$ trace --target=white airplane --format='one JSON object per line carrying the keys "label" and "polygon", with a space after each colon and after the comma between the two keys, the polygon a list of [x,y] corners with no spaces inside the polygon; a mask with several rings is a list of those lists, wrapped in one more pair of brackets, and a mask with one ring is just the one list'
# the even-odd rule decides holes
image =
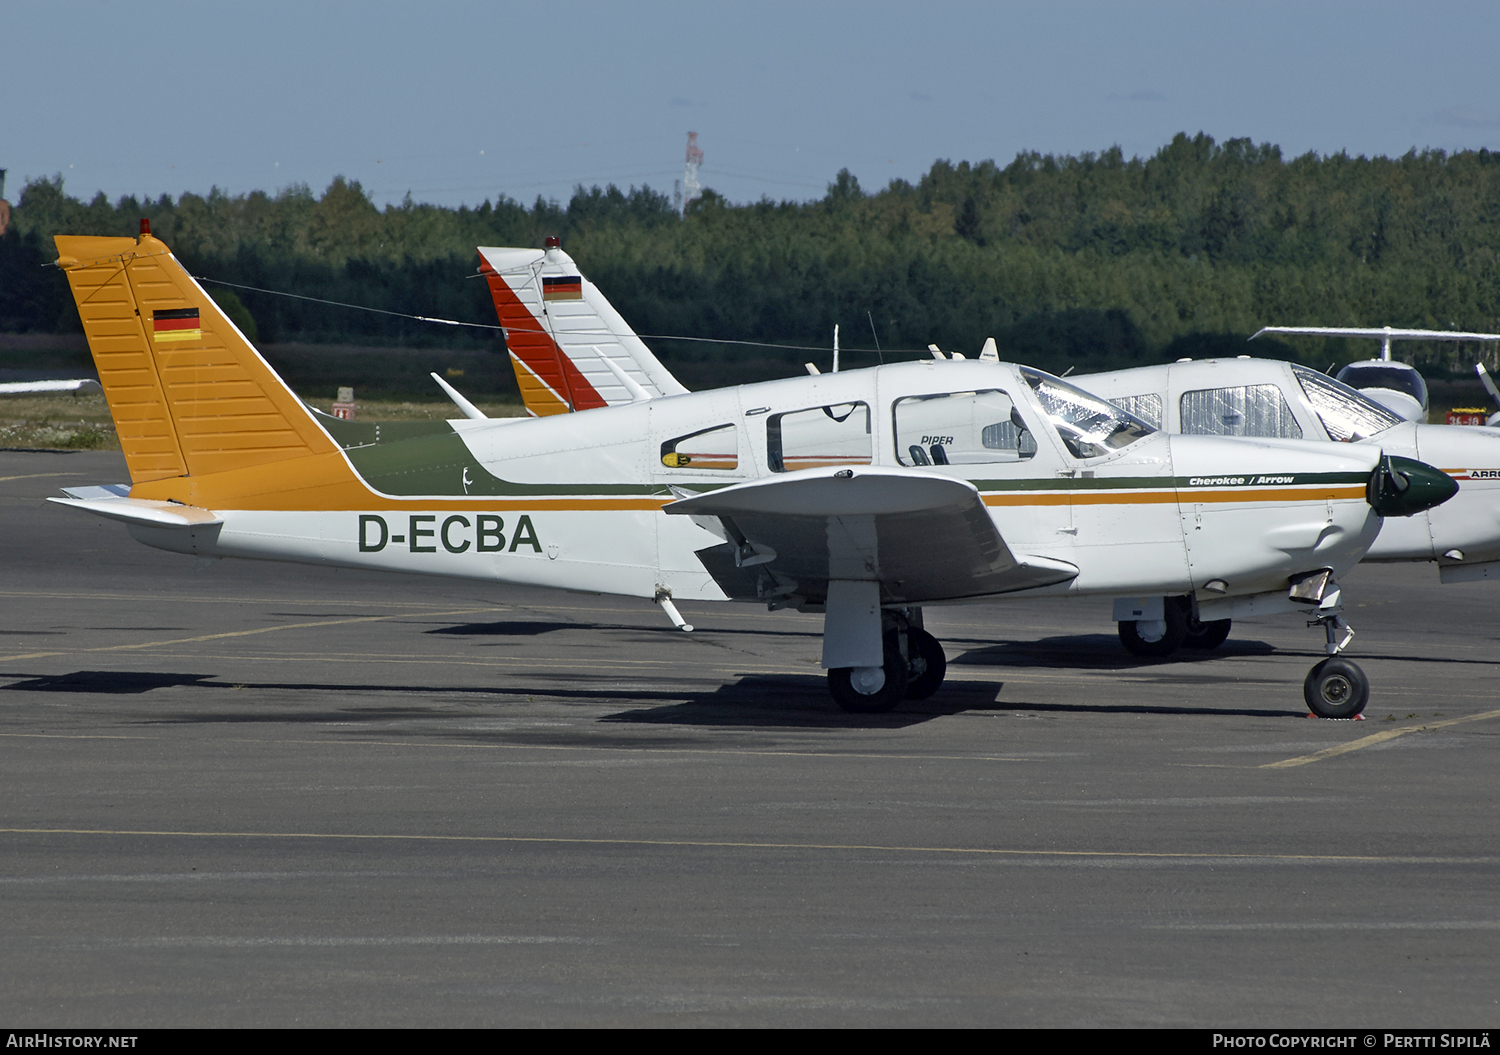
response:
{"label": "white airplane", "polygon": [[1265,334],[1333,336],[1378,339],[1382,342],[1381,356],[1375,359],[1353,362],[1343,367],[1336,376],[1338,380],[1359,391],[1409,421],[1426,422],[1429,409],[1429,395],[1425,380],[1415,367],[1392,360],[1392,343],[1396,340],[1478,341],[1500,341],[1500,335],[1423,329],[1311,327],[1265,327],[1252,336],[1251,341]]}
{"label": "white airplane", "polygon": [[117,426],[132,483],[69,489],[59,503],[125,523],[135,539],[158,548],[205,557],[239,557],[415,572],[653,599],[685,631],[674,601],[740,600],[824,613],[823,663],[834,700],[849,711],[878,712],[937,691],[947,666],[940,644],[922,629],[922,606],[1040,595],[1171,596],[1173,606],[1297,602],[1327,629],[1330,656],[1309,673],[1303,693],[1318,714],[1349,718],[1365,705],[1369,682],[1341,656],[1338,576],[1359,561],[1387,516],[1424,510],[1451,480],[1430,466],[1384,455],[1376,446],[1170,436],[1057,378],[1010,364],[938,360],[650,398],[561,416],[503,421],[474,416],[394,431],[314,413],[293,394],[144,223],[140,239],[57,236],[56,241]]}
{"label": "white airplane", "polygon": [[[1335,441],[1352,446],[1379,446],[1384,452],[1439,466],[1458,488],[1447,502],[1403,518],[1388,518],[1364,559],[1373,562],[1437,562],[1442,583],[1500,579],[1500,433],[1484,427],[1429,425],[1409,421],[1335,379],[1297,364],[1242,357],[1174,363],[1078,377],[1078,383],[1168,432],[1185,434]],[[1193,647],[1215,647],[1229,634],[1228,622],[1209,627],[1192,627],[1183,643]],[[1127,615],[1117,611],[1123,640],[1130,646]]]}
{"label": "white airplane", "polygon": [[[1147,367],[1073,379],[1165,432],[1275,439],[1360,440],[1379,443],[1389,453],[1458,468],[1447,470],[1459,498],[1410,517],[1390,517],[1365,559],[1376,561],[1438,561],[1443,582],[1500,577],[1500,436],[1442,426],[1404,424],[1401,415],[1324,375],[1278,361],[1243,358]],[[570,369],[574,388],[592,406],[617,404],[635,399],[625,387],[607,382],[618,361],[636,366],[636,376],[671,377],[553,238],[546,250],[483,248],[479,250],[529,409],[538,414],[567,412],[566,402],[545,394],[536,398],[534,376],[558,377]],[[1211,650],[1226,641],[1235,618],[1294,611],[1298,606],[1288,599],[1140,598],[1126,595],[1113,601],[1122,644],[1135,655],[1164,658],[1183,646]],[[1260,331],[1385,336],[1387,331],[1336,331],[1308,328],[1270,328]],[[557,304],[542,293],[552,282],[582,295]],[[990,338],[978,355],[980,362],[998,362],[996,343]],[[583,388],[580,378],[592,378],[599,388]],[[931,346],[935,360],[948,357]],[[1415,331],[1389,331],[1396,338]]]}
{"label": "white airplane", "polygon": [[0,384],[0,395],[33,394],[47,392],[76,392],[91,387],[98,386],[98,382],[91,378],[75,379],[5,382]]}

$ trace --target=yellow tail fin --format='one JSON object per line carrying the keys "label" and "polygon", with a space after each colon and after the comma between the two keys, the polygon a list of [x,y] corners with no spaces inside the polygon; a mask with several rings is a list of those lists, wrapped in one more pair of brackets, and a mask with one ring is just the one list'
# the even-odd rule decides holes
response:
{"label": "yellow tail fin", "polygon": [[157,238],[144,231],[139,239],[56,235],[60,266],[67,275],[114,420],[133,483],[217,473],[338,450],[335,445],[261,356]]}

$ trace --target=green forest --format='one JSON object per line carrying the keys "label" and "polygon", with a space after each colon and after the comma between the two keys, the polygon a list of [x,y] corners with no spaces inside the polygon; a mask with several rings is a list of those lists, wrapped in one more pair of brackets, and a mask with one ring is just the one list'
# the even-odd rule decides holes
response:
{"label": "green forest", "polygon": [[[847,366],[911,356],[930,343],[972,355],[993,335],[1004,357],[1057,371],[1114,368],[1189,356],[1253,354],[1302,359],[1319,367],[1375,354],[1375,344],[1334,340],[1244,341],[1262,325],[1364,325],[1500,331],[1500,152],[1413,152],[1397,158],[1310,154],[1288,160],[1275,145],[1180,134],[1149,158],[1126,158],[1118,148],[1071,157],[1023,153],[1008,164],[937,161],[917,183],[897,180],[871,193],[843,170],[817,201],[732,204],[710,190],[679,217],[668,197],[649,188],[579,187],[566,204],[538,199],[529,207],[503,195],[475,207],[445,208],[411,201],[378,209],[356,183],[337,178],[318,196],[304,184],[270,192],[81,200],[69,197],[60,178],[33,180],[22,189],[0,247],[0,333],[69,333],[79,328],[65,282],[50,262],[53,233],[132,235],[143,216],[193,273],[208,279],[403,312],[494,324],[495,317],[477,269],[476,245],[538,246],[553,234],[640,333],[765,343],[765,348],[653,337],[648,343],[693,388],[787,375],[816,354],[784,346],[828,346],[838,323]],[[266,345],[333,345],[503,353],[497,336],[204,283]],[[1471,370],[1474,349],[1435,343],[1400,347],[1434,378]]]}

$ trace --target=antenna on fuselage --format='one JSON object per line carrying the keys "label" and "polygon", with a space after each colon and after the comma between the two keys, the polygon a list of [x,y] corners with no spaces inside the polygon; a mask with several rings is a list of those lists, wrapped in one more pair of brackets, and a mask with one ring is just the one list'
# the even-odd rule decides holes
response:
{"label": "antenna on fuselage", "polygon": [[436,372],[432,372],[430,375],[469,420],[487,420],[488,416],[476,406],[462,395]]}
{"label": "antenna on fuselage", "polygon": [[833,357],[832,372],[836,374],[839,370],[839,326],[835,323],[833,341]]}
{"label": "antenna on fuselage", "polygon": [[649,401],[652,397],[646,390],[635,381],[616,363],[597,346],[592,347],[606,367],[628,394],[632,403]]}

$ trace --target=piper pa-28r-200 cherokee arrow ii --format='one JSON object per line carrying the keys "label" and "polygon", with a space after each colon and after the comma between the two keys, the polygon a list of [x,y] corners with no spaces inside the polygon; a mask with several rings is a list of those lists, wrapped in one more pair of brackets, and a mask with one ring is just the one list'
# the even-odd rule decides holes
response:
{"label": "piper pa-28r-200 cherokee arrow ii", "polygon": [[[140,239],[58,236],[56,241],[122,442],[132,484],[68,490],[64,504],[124,522],[137,540],[172,551],[435,574],[654,599],[680,624],[673,601],[734,599],[826,613],[822,656],[832,695],[847,710],[878,712],[937,690],[946,667],[941,646],[921,628],[921,606],[1051,594],[1241,597],[1291,593],[1336,620],[1337,576],[1357,563],[1379,531],[1380,518],[1432,500],[1419,483],[1448,477],[1419,462],[1390,460],[1374,447],[1171,436],[1047,374],[989,361],[915,363],[652,398],[567,415],[506,421],[469,417],[395,435],[314,412],[292,393],[157,238],[144,229]],[[1359,669],[1334,655],[1309,675],[1309,698],[1328,715],[1357,713],[1368,691]]]}

